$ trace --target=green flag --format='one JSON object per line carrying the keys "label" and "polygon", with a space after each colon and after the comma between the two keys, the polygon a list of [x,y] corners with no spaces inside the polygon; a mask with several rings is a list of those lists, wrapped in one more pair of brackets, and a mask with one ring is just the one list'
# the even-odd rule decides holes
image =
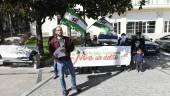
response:
{"label": "green flag", "polygon": [[104,32],[112,32],[113,31],[113,27],[112,24],[105,19],[103,18],[102,18],[98,20],[92,25],[98,27],[99,28]]}
{"label": "green flag", "polygon": [[85,20],[82,19],[75,11],[76,10],[71,9],[67,9],[66,13],[65,13],[64,17],[61,21],[61,25],[62,24],[69,26],[70,28],[79,32],[82,34],[84,34],[85,31],[86,33],[87,23],[86,24]]}

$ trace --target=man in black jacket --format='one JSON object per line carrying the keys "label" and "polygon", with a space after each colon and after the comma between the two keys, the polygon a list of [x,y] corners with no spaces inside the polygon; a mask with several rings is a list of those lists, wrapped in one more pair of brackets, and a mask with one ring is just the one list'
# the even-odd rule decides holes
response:
{"label": "man in black jacket", "polygon": [[131,46],[131,67],[132,69],[136,67],[135,66],[133,62],[133,57],[136,53],[138,49],[141,49],[144,53],[145,49],[145,40],[144,35],[143,37],[141,32],[137,32],[135,36],[132,37]]}

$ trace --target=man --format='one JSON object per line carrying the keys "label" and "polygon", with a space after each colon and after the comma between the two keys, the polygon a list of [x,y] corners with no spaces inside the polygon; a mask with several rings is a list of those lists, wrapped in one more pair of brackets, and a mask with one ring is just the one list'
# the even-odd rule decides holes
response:
{"label": "man", "polygon": [[[137,32],[136,34],[137,35],[132,38],[131,47],[131,53],[132,57],[131,55],[131,61],[132,61],[133,61],[133,57],[136,53],[138,49],[141,49],[144,53],[145,49],[145,40],[144,35],[143,37],[141,32]],[[134,66],[133,62],[132,62],[131,63],[132,68],[133,70],[135,66]]]}
{"label": "man", "polygon": [[128,45],[127,42],[127,38],[125,33],[122,33],[120,38],[118,40],[118,46],[124,46]]}
{"label": "man", "polygon": [[[49,43],[50,43],[52,51],[56,61],[58,73],[60,80],[61,85],[63,93],[63,96],[67,96],[68,92],[66,88],[66,82],[65,84],[64,74],[65,68],[67,68],[70,74],[71,78],[71,84],[72,84],[71,88],[72,93],[77,93],[76,82],[75,72],[70,56],[71,51],[75,50],[74,49],[74,46],[70,38],[65,36],[63,36],[63,31],[61,26],[57,26],[55,29],[55,35],[51,40]],[[61,54],[62,52],[62,56]]]}
{"label": "man", "polygon": [[132,40],[132,52],[135,53],[136,53],[137,49],[139,49],[139,48],[143,50],[141,51],[145,51],[145,40],[144,35],[143,37],[141,32],[137,32],[136,34],[137,35],[133,37]]}
{"label": "man", "polygon": [[[48,40],[49,50],[50,55],[53,55],[54,51],[53,47],[50,43],[50,42],[54,37],[55,39],[56,34],[55,33],[55,28],[52,30],[53,36],[50,36]],[[57,67],[57,63],[56,65],[55,59],[53,62],[54,71],[55,75],[54,73],[55,76],[54,77],[55,80],[58,76]]]}

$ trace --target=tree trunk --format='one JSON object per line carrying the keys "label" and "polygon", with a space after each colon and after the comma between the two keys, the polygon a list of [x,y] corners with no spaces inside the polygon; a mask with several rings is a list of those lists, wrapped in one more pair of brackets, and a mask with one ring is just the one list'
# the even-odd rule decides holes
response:
{"label": "tree trunk", "polygon": [[4,40],[3,31],[4,33],[3,28],[3,21],[2,17],[3,19],[1,12],[0,15],[0,42],[1,44]]}
{"label": "tree trunk", "polygon": [[36,28],[37,42],[37,46],[41,56],[44,55],[43,44],[42,31],[41,26],[42,28],[42,24],[40,19],[38,20],[36,20]]}

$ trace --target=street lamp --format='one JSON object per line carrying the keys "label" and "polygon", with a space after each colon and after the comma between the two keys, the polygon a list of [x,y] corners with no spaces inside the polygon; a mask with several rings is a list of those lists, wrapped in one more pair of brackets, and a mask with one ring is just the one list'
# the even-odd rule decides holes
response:
{"label": "street lamp", "polygon": [[57,15],[57,25],[59,25],[61,20],[61,15]]}

